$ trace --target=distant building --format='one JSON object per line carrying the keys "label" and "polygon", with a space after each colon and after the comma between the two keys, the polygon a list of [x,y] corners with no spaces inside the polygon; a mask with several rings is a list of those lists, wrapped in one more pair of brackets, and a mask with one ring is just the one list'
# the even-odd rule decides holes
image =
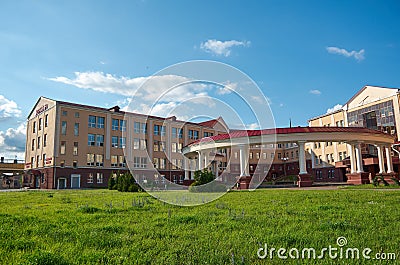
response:
{"label": "distant building", "polygon": [[[399,140],[400,132],[400,110],[399,106],[400,92],[399,88],[390,88],[374,86],[365,86],[360,90],[338,110],[313,118],[308,121],[310,127],[320,126],[351,127],[363,127],[380,131],[394,136]],[[333,179],[339,181],[347,181],[346,173],[350,173],[350,162],[348,157],[351,151],[348,144],[341,142],[337,143],[333,142],[317,142],[307,145],[312,153],[312,160],[313,174],[317,180],[324,180]],[[379,172],[378,155],[377,146],[362,144],[363,167],[365,172],[369,172],[374,176]],[[384,156],[390,155],[393,162],[394,171],[398,173],[399,163],[398,156],[391,151]]]}
{"label": "distant building", "polygon": [[0,159],[0,172],[1,184],[1,188],[5,189],[8,188],[20,188],[23,181],[24,165],[23,161],[22,161],[15,159],[6,159],[2,156]]}
{"label": "distant building", "polygon": [[[174,116],[165,118],[121,111],[118,106],[110,108],[103,108],[59,101],[41,97],[36,103],[28,117],[27,126],[25,169],[31,187],[53,189],[98,187],[107,187],[108,178],[114,173],[128,171],[126,156],[130,155],[133,162],[131,166],[135,169],[135,180],[142,181],[148,179],[162,185],[165,180],[180,184],[189,184],[193,178],[190,172],[182,170],[184,161],[180,151],[182,147],[201,138],[227,132],[228,128],[222,118],[200,123],[194,123],[177,120]],[[148,169],[157,169],[159,174],[154,174],[154,170]]]}

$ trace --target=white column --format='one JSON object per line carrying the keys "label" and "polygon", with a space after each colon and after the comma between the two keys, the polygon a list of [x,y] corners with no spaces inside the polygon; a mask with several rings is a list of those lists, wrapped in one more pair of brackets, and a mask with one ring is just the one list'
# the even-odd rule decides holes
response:
{"label": "white column", "polygon": [[208,157],[209,159],[208,155],[209,157],[209,152],[207,151],[205,152],[204,153],[204,168],[208,168],[209,164]]}
{"label": "white column", "polygon": [[379,172],[380,174],[385,173],[384,159],[383,154],[383,147],[379,145],[376,145],[377,150],[378,154],[379,170],[380,170]]}
{"label": "white column", "polygon": [[387,164],[387,173],[393,173],[393,168],[391,155],[391,151],[389,147],[385,147],[386,154]]}
{"label": "white column", "polygon": [[363,170],[362,160],[361,143],[357,143],[355,147],[356,152],[357,168],[357,173],[365,172]]}
{"label": "white column", "polygon": [[312,147],[310,148],[311,160],[312,164],[312,168],[315,168],[315,160],[314,145],[316,143],[312,143]]}
{"label": "white column", "polygon": [[297,142],[299,149],[299,167],[300,171],[299,174],[308,174],[306,167],[305,147],[305,143],[304,141],[300,141],[298,142]]}
{"label": "white column", "polygon": [[204,160],[204,157],[202,152],[198,151],[198,170],[203,170],[204,166],[203,164]]}
{"label": "white column", "polygon": [[240,176],[250,176],[249,171],[249,164],[248,150],[248,146],[244,145],[240,145],[239,147],[240,171]]}
{"label": "white column", "polygon": [[349,151],[350,151],[349,155],[350,155],[351,173],[356,173],[356,168],[355,151],[354,146],[353,144],[349,144],[350,146]]}
{"label": "white column", "polygon": [[219,172],[218,161],[215,161],[215,175],[217,180],[221,180],[218,174],[219,174],[218,170]]}
{"label": "white column", "polygon": [[183,158],[184,166],[185,180],[189,180],[189,176],[190,166],[189,167],[190,162],[189,162],[188,158],[183,157],[185,158]]}

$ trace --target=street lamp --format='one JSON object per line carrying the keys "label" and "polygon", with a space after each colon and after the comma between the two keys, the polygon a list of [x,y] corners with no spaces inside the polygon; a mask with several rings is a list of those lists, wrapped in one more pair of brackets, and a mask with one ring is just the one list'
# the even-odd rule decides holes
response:
{"label": "street lamp", "polygon": [[286,161],[290,160],[289,159],[289,157],[285,157],[281,158],[283,162],[284,170],[284,175],[286,178]]}

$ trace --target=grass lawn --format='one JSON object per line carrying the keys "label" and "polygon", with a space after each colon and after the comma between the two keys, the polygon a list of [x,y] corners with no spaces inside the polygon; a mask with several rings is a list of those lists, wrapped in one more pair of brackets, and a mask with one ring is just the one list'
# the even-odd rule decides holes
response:
{"label": "grass lawn", "polygon": [[[353,190],[349,189],[329,190],[267,190],[230,192],[216,201],[198,207],[183,207],[169,205],[154,199],[145,193],[121,193],[117,191],[96,190],[42,191],[16,192],[0,192],[1,206],[0,213],[0,263],[5,264],[280,264],[284,262],[275,255],[273,259],[258,259],[257,250],[267,242],[268,247],[292,249],[315,248],[318,256],[322,248],[337,247],[336,239],[344,236],[347,240],[347,247],[363,249],[369,247],[373,258],[376,252],[396,253],[396,258],[400,260],[400,213],[399,209],[400,197],[400,190]],[[296,264],[378,264],[377,260],[367,260],[331,259],[326,254],[324,259],[310,259],[296,260],[289,258],[285,263]],[[397,264],[392,259],[388,264]]]}

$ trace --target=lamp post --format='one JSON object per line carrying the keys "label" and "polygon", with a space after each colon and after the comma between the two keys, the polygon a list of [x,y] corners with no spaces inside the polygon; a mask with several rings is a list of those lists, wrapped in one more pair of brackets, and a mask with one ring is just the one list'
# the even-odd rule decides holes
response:
{"label": "lamp post", "polygon": [[285,157],[281,158],[283,162],[284,170],[284,177],[286,177],[286,161],[290,160],[289,159],[289,157]]}

